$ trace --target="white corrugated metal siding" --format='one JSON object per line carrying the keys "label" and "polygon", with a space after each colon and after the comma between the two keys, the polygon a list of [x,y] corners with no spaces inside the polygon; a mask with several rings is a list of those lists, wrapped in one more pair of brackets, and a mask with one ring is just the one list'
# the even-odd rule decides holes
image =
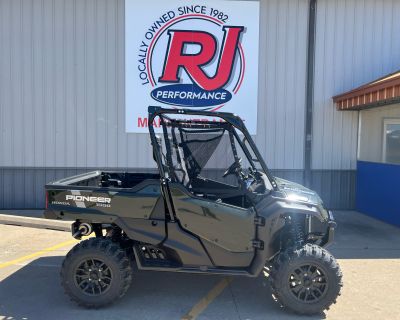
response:
{"label": "white corrugated metal siding", "polygon": [[2,119],[2,133],[0,166],[49,167],[146,166],[148,158],[143,156],[148,154],[147,137],[124,134],[124,1],[90,0],[81,1],[65,0],[24,1],[2,0],[0,4],[0,61],[1,65],[0,80]]}
{"label": "white corrugated metal siding", "polygon": [[257,144],[265,154],[267,163],[271,168],[284,169],[303,169],[304,151],[304,132],[305,100],[307,44],[308,0],[273,0],[273,1],[261,1],[260,50],[258,128]]}
{"label": "white corrugated metal siding", "polygon": [[[145,168],[153,166],[148,136],[144,134],[125,134],[124,122],[124,1],[96,0],[1,0],[0,5],[0,100],[1,114],[0,167],[64,167],[68,168],[103,167],[128,167]],[[261,1],[261,34],[259,116],[257,142],[271,167],[282,169],[301,169],[303,164],[304,100],[307,19],[308,1],[304,0]]]}
{"label": "white corrugated metal siding", "polygon": [[338,112],[332,102],[332,96],[352,89],[365,83],[400,69],[400,1],[394,0],[377,1],[373,0],[318,0],[317,11],[315,66],[314,107],[312,169],[355,169],[356,165],[358,118],[358,112]]}

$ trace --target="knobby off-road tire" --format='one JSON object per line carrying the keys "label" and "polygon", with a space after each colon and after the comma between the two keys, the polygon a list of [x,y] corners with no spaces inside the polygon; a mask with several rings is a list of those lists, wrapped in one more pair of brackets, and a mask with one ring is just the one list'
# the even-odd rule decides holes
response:
{"label": "knobby off-road tire", "polygon": [[324,310],[327,310],[331,304],[335,303],[342,286],[342,274],[339,266],[334,257],[326,250],[316,245],[307,244],[302,247],[294,249],[288,249],[279,254],[273,261],[269,279],[273,296],[280,305],[298,314],[310,315],[320,313]]}
{"label": "knobby off-road tire", "polygon": [[81,306],[89,308],[99,308],[111,304],[123,296],[127,292],[132,280],[132,267],[125,250],[120,247],[118,243],[112,242],[111,239],[103,238],[93,238],[83,241],[72,248],[67,255],[63,263],[61,271],[61,279],[63,288],[70,298]]}

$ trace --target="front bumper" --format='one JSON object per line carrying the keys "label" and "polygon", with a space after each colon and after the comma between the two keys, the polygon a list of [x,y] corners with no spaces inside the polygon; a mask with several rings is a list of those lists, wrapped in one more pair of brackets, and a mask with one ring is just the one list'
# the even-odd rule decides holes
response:
{"label": "front bumper", "polygon": [[324,238],[323,243],[322,245],[325,247],[329,246],[333,241],[334,239],[334,234],[337,224],[332,213],[333,212],[329,210],[328,212],[329,218],[328,223],[328,227],[326,235]]}

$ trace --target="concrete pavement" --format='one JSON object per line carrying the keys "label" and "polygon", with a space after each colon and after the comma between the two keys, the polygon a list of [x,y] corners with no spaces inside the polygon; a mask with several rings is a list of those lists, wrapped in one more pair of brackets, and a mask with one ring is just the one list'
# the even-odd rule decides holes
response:
{"label": "concrete pavement", "polygon": [[[65,232],[0,225],[0,319],[122,319],[187,319],[193,310],[201,311],[194,314],[196,319],[216,319],[220,320],[243,319],[306,319],[288,313],[278,307],[271,298],[269,287],[265,278],[261,277],[254,279],[234,277],[224,284],[224,277],[200,275],[148,272],[136,272],[131,288],[123,299],[109,308],[96,310],[85,310],[75,305],[63,294],[59,278],[59,270],[65,254],[76,242]],[[398,274],[400,267],[400,229],[385,224],[354,212],[339,212],[335,214],[338,221],[338,228],[335,243],[330,249],[338,258],[344,274],[344,285],[342,294],[337,303],[326,313],[311,318],[314,319],[400,319],[400,278]],[[204,308],[196,309],[199,305]]]}

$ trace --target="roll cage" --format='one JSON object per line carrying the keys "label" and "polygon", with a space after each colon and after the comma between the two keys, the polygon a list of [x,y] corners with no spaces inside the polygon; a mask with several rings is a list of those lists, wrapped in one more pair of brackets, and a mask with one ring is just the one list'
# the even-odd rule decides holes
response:
{"label": "roll cage", "polygon": [[[207,151],[213,147],[212,141],[217,139],[227,132],[232,149],[235,163],[239,163],[239,159],[235,144],[235,139],[245,154],[246,157],[252,167],[256,167],[254,163],[256,161],[260,165],[263,172],[268,179],[273,189],[277,190],[277,185],[273,176],[270,172],[245,125],[241,118],[231,113],[220,112],[202,111],[183,109],[169,109],[153,106],[148,107],[149,116],[148,121],[150,134],[154,157],[160,172],[161,178],[164,182],[172,178],[185,185],[186,172],[197,173],[196,170],[201,170],[202,162],[207,162]],[[183,138],[182,133],[186,130],[191,130],[191,132],[201,132],[215,135],[207,140],[211,142],[202,152],[202,157],[206,160],[196,159],[198,161],[188,161],[188,168],[182,168],[182,176],[179,178],[170,176],[172,171],[167,169],[173,167],[172,158],[172,148],[171,143],[176,149],[178,144],[177,138]],[[167,128],[171,129],[171,139],[164,139],[166,155],[162,153],[161,146],[154,128],[156,117],[159,117],[159,123],[162,128],[164,137],[169,137]],[[202,116],[222,119],[222,122],[214,121],[178,118],[169,117],[171,115],[186,116]],[[178,162],[184,163],[181,158],[188,154],[182,151],[177,153]],[[241,140],[235,128],[245,137]],[[179,133],[175,132],[174,128],[179,128]],[[246,141],[251,149],[251,150],[245,145]],[[251,154],[252,150],[255,159]],[[191,148],[186,145],[186,149]],[[165,168],[165,162],[168,168]]]}

